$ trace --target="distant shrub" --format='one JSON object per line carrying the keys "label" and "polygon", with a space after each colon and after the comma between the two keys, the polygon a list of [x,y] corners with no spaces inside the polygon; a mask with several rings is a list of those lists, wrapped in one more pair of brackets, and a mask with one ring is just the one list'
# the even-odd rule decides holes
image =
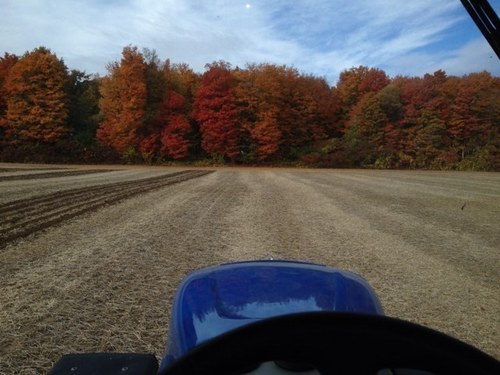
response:
{"label": "distant shrub", "polygon": [[483,147],[472,154],[466,157],[458,163],[458,170],[467,171],[486,171],[495,169],[495,165],[494,150]]}
{"label": "distant shrub", "polygon": [[301,147],[290,148],[292,149],[289,152],[289,159],[292,160],[297,160],[302,161],[302,157],[303,157],[307,155],[318,153],[318,149],[313,145],[309,144]]}
{"label": "distant shrub", "polygon": [[378,157],[374,163],[373,167],[377,169],[387,169],[396,167],[396,161],[393,155],[390,155],[386,156]]}
{"label": "distant shrub", "polygon": [[134,146],[128,146],[123,152],[121,156],[122,160],[126,163],[129,164],[141,164],[143,160],[140,153],[138,152]]}
{"label": "distant shrub", "polygon": [[64,139],[52,144],[38,143],[24,143],[1,145],[0,150],[0,161],[5,162],[34,163],[73,163],[84,164],[107,163],[117,163],[121,161],[117,153],[109,147],[98,144],[88,145],[83,145],[71,139]]}
{"label": "distant shrub", "polygon": [[300,164],[302,164],[306,166],[317,166],[319,163],[321,159],[321,154],[317,152],[313,152],[311,153],[305,154],[301,156],[300,156],[299,160]]}
{"label": "distant shrub", "polygon": [[193,166],[203,167],[222,166],[226,164],[224,157],[220,155],[214,155],[216,156],[211,156],[213,157],[199,159],[192,162]]}

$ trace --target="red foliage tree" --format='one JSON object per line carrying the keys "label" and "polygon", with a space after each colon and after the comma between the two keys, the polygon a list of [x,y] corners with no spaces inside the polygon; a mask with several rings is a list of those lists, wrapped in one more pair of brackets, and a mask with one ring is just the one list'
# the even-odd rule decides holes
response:
{"label": "red foliage tree", "polygon": [[440,70],[432,74],[426,74],[423,78],[417,77],[410,78],[398,77],[394,82],[398,89],[401,97],[402,109],[399,125],[403,130],[404,136],[401,140],[402,147],[399,155],[402,160],[402,165],[417,168],[430,168],[445,146],[446,140],[444,136],[446,125],[450,100],[443,91],[443,87],[448,80],[445,72]]}
{"label": "red foliage tree", "polygon": [[162,145],[162,151],[166,151],[167,155],[174,159],[179,159],[184,158],[189,155],[189,150],[191,143],[188,136],[191,131],[191,126],[185,117],[180,114],[175,114],[170,117],[168,124],[163,130],[161,139]]}
{"label": "red foliage tree", "polygon": [[313,100],[309,102],[309,110],[311,114],[307,127],[308,129],[308,138],[313,141],[320,140],[337,133],[338,123],[336,117],[336,98],[327,82],[322,78],[311,76],[303,76],[300,77],[303,87],[303,92],[307,93],[311,98]]}
{"label": "red foliage tree", "polygon": [[469,74],[456,82],[452,87],[448,87],[448,91],[453,90],[454,97],[452,105],[450,107],[450,118],[448,123],[447,132],[451,140],[451,144],[452,150],[456,152],[461,161],[466,155],[470,154],[489,143],[493,145],[495,136],[498,136],[498,127],[500,123],[500,99],[499,101],[500,90],[499,79],[492,77],[488,72]]}
{"label": "red foliage tree", "polygon": [[179,159],[184,158],[189,155],[189,150],[191,146],[191,142],[189,136],[192,131],[191,126],[187,117],[184,113],[185,98],[181,95],[173,91],[169,91],[166,99],[163,105],[162,112],[162,118],[165,124],[161,134],[161,150],[165,152],[168,156],[174,159]]}
{"label": "red foliage tree", "polygon": [[146,80],[148,95],[147,106],[148,118],[142,131],[138,134],[139,142],[139,150],[143,159],[149,162],[155,159],[168,158],[179,159],[189,156],[193,142],[191,138],[192,128],[189,117],[192,106],[192,99],[197,79],[197,75],[185,64],[171,64],[167,59],[164,64],[160,64],[154,52],[146,51]]}
{"label": "red foliage tree", "polygon": [[138,148],[141,155],[144,160],[151,163],[156,156],[158,155],[161,148],[161,143],[159,134],[151,134],[142,138],[139,142]]}
{"label": "red foliage tree", "polygon": [[193,118],[200,124],[201,144],[204,151],[211,156],[220,156],[234,160],[239,156],[240,152],[239,142],[240,132],[237,121],[239,112],[236,102],[233,79],[229,64],[223,62],[220,62],[207,65],[208,69],[203,75],[199,86],[196,92],[193,107]]}

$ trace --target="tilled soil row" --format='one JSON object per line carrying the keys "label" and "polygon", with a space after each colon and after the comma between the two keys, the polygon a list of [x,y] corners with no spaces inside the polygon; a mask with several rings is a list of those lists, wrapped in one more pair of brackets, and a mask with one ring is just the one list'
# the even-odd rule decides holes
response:
{"label": "tilled soil row", "polygon": [[0,168],[0,172],[11,172],[30,171],[38,171],[50,169],[52,170],[55,169],[69,169],[67,168],[51,168],[47,167],[33,168],[20,168],[8,167],[6,168]]}
{"label": "tilled soil row", "polygon": [[0,248],[4,247],[9,243],[18,239],[60,223],[82,214],[94,211],[104,206],[116,203],[135,195],[212,173],[212,171],[190,170],[192,171],[183,171],[137,181],[120,182],[92,187],[74,189],[6,203],[0,206]]}
{"label": "tilled soil row", "polygon": [[[34,211],[38,211],[41,205],[51,207],[56,202],[60,203],[62,199],[68,199],[72,200],[81,196],[89,196],[94,197],[96,193],[104,193],[108,194],[114,191],[121,191],[125,188],[129,188],[135,186],[139,183],[162,181],[166,178],[170,178],[174,176],[183,175],[190,171],[181,171],[179,172],[171,173],[167,175],[163,175],[146,179],[111,183],[98,185],[91,187],[77,188],[33,197],[25,199],[17,200],[6,203],[0,205],[0,213],[5,217],[9,217],[9,221],[16,219],[10,215],[20,215],[25,216]],[[0,226],[2,221],[7,221],[1,219]]]}
{"label": "tilled soil row", "polygon": [[19,180],[40,179],[60,177],[64,177],[84,175],[90,174],[110,172],[113,170],[74,170],[72,171],[68,171],[54,172],[26,174],[5,176],[0,176],[0,182],[7,181]]}

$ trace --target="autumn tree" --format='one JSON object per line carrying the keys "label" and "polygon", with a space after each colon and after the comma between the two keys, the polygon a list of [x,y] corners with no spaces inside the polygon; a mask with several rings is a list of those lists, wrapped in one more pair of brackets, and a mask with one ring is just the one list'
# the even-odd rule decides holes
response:
{"label": "autumn tree", "polygon": [[250,157],[259,160],[268,160],[284,158],[294,158],[300,153],[300,149],[317,140],[326,138],[331,128],[332,114],[331,92],[327,83],[322,79],[300,74],[295,68],[270,64],[248,65],[246,70],[238,70],[234,73],[238,81],[237,90],[238,103],[241,109],[241,121],[243,131],[249,142],[243,142],[243,149],[250,153]]}
{"label": "autumn tree", "polygon": [[339,127],[338,121],[336,117],[337,105],[337,99],[329,85],[324,78],[317,77],[310,75],[302,75],[300,78],[303,91],[312,99],[310,110],[312,114],[307,127],[309,138],[313,141],[321,140],[338,133]]}
{"label": "autumn tree", "polygon": [[427,74],[422,77],[399,77],[394,81],[399,90],[402,106],[401,117],[399,123],[404,132],[404,137],[401,141],[403,146],[399,156],[402,160],[402,166],[407,166],[415,168],[429,168],[434,161],[439,155],[441,150],[445,145],[444,133],[446,128],[446,118],[449,101],[443,91],[443,86],[448,79],[446,73],[442,71],[437,71],[432,74]]}
{"label": "autumn tree", "polygon": [[139,142],[139,133],[144,126],[146,117],[146,107],[148,96],[148,91],[146,81],[146,65],[143,54],[138,51],[136,47],[125,47],[122,52],[122,57],[120,62],[113,63],[108,66],[109,75],[102,79],[100,87],[101,99],[99,103],[103,117],[103,121],[97,132],[97,139],[101,142],[112,147],[125,157],[135,150]]}
{"label": "autumn tree", "polygon": [[7,126],[6,114],[7,108],[7,101],[8,95],[5,87],[5,83],[11,69],[18,60],[19,59],[16,55],[10,54],[6,52],[3,57],[0,57],[0,142],[4,142],[6,134],[4,134]]}
{"label": "autumn tree", "polygon": [[169,59],[162,63],[154,50],[125,47],[120,61],[108,65],[108,75],[102,78],[74,70],[69,73],[64,63],[46,48],[41,47],[20,57],[6,53],[0,60],[0,156],[2,160],[26,160],[27,154],[36,155],[38,161],[57,161],[90,156],[92,160],[104,154],[115,159],[114,148],[125,160],[154,162],[209,156],[243,163],[295,161],[310,165],[328,166],[393,168],[472,169],[489,170],[500,169],[500,79],[486,72],[474,73],[461,77],[449,76],[441,70],[419,77],[397,77],[390,79],[382,70],[360,66],[343,71],[333,88],[322,78],[305,74],[285,65],[255,64],[233,69],[225,61],[208,64],[203,75],[197,74],[186,64],[171,64]]}
{"label": "autumn tree", "polygon": [[144,134],[148,134],[156,127],[162,104],[165,98],[165,94],[167,87],[167,80],[163,70],[163,64],[160,60],[155,50],[143,49],[142,53],[144,57],[144,71],[146,90],[147,93],[146,98],[144,122],[143,133],[139,135],[142,139]]}
{"label": "autumn tree", "polygon": [[346,111],[353,106],[365,95],[369,93],[375,93],[379,91],[389,84],[390,80],[384,71],[376,68],[370,68],[363,66],[358,66],[341,72],[338,82],[336,86],[338,95]]}
{"label": "autumn tree", "polygon": [[268,64],[262,64],[260,65],[250,65],[244,70],[237,70],[235,73],[238,83],[236,91],[237,95],[238,103],[241,109],[240,114],[240,119],[244,136],[242,144],[242,149],[248,160],[266,160],[275,159],[280,157],[280,149],[283,142],[283,136],[278,118],[280,110],[284,106],[282,102],[283,97],[276,66]]}
{"label": "autumn tree", "polygon": [[195,96],[193,107],[193,118],[200,124],[201,144],[204,151],[209,155],[214,157],[218,156],[234,160],[240,155],[239,142],[239,129],[237,121],[239,110],[236,104],[236,100],[234,92],[234,85],[229,64],[224,62],[218,62],[207,65],[207,70],[203,75]]}
{"label": "autumn tree", "polygon": [[166,114],[162,117],[165,119],[165,124],[161,136],[162,150],[170,157],[174,159],[180,159],[189,155],[189,149],[191,145],[189,135],[192,130],[187,116],[183,113],[183,109],[185,100],[183,96],[173,91],[169,91],[167,95],[167,100],[165,101],[163,110]]}
{"label": "autumn tree", "polygon": [[199,141],[199,137],[196,137],[196,123],[191,117],[196,90],[199,82],[199,76],[186,64],[172,64],[167,60],[164,66],[164,74],[166,78],[166,97],[162,106],[162,121],[163,125],[162,136],[163,151],[171,158],[176,159],[187,157],[193,150]]}
{"label": "autumn tree", "polygon": [[167,158],[180,159],[189,155],[193,142],[192,138],[193,128],[189,115],[192,108],[192,101],[197,80],[197,75],[185,64],[171,64],[168,59],[162,64],[153,52],[145,50],[146,64],[146,84],[148,93],[147,106],[147,119],[140,133],[138,149],[143,159],[150,162]]}
{"label": "autumn tree", "polygon": [[254,124],[250,129],[250,135],[253,141],[253,151],[257,157],[257,160],[264,160],[269,159],[278,154],[280,150],[280,146],[282,143],[283,136],[278,124],[278,116],[275,108],[268,108],[267,110],[263,110],[259,115],[259,121]]}
{"label": "autumn tree", "polygon": [[67,69],[63,61],[49,50],[43,47],[39,47],[32,51],[25,54],[11,68],[4,85],[4,91],[7,97],[6,122],[5,126],[10,137],[19,142],[52,143],[56,142],[68,132],[67,121],[68,114],[67,95],[66,90],[68,79]]}
{"label": "autumn tree", "polygon": [[142,54],[144,58],[144,80],[146,91],[146,96],[143,121],[141,126],[137,128],[136,136],[137,148],[142,159],[150,163],[159,158],[161,146],[160,138],[161,134],[161,107],[164,100],[166,89],[166,79],[163,73],[163,64],[160,60],[155,50],[143,49]]}
{"label": "autumn tree", "polygon": [[278,119],[283,136],[282,153],[285,157],[293,157],[303,147],[319,139],[323,139],[326,134],[320,113],[317,99],[314,95],[313,82],[309,77],[301,75],[295,68],[281,67],[278,71],[280,75],[279,79],[281,88],[281,101],[282,105],[278,115]]}
{"label": "autumn tree", "polygon": [[[482,152],[487,154],[491,152],[493,154],[482,156],[486,158],[493,157],[498,141],[498,130],[500,122],[500,79],[492,77],[490,73],[482,72],[467,75],[458,80],[453,80],[454,84],[446,88],[447,92],[454,95],[452,104],[450,105],[449,118],[446,131],[450,139],[450,148],[460,161],[473,156]],[[484,159],[485,164],[490,162]]]}
{"label": "autumn tree", "polygon": [[187,112],[191,112],[196,91],[201,77],[196,73],[185,63],[171,64],[168,59],[164,64],[163,71],[166,82],[166,87],[170,90],[172,90],[184,97],[184,108]]}
{"label": "autumn tree", "polygon": [[69,73],[68,92],[69,109],[68,118],[68,126],[73,133],[73,137],[78,143],[84,146],[88,146],[95,143],[96,131],[99,125],[100,120],[99,99],[99,77],[90,75],[78,70],[73,70]]}
{"label": "autumn tree", "polygon": [[400,93],[398,87],[392,83],[391,83],[380,91],[377,95],[379,108],[384,114],[387,120],[384,125],[383,130],[383,140],[381,146],[379,155],[377,157],[376,166],[384,168],[399,167],[399,156],[402,150],[405,140],[405,134],[400,124],[400,120],[402,115],[403,105],[401,101]]}
{"label": "autumn tree", "polygon": [[366,95],[352,108],[347,129],[345,136],[347,143],[352,154],[351,158],[356,163],[361,163],[361,165],[372,165],[376,160],[381,150],[383,142],[383,131],[388,121],[386,114],[381,110],[379,98],[376,94],[371,93]]}

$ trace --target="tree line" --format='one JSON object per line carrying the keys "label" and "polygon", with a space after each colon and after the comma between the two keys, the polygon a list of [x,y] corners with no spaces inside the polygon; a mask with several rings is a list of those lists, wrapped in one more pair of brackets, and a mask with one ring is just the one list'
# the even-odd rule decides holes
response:
{"label": "tree line", "polygon": [[420,77],[388,76],[383,70],[361,66],[342,71],[335,86],[331,86],[324,78],[302,73],[292,67],[269,64],[251,64],[241,69],[223,61],[207,64],[204,74],[195,73],[187,64],[173,64],[168,60],[162,62],[154,51],[128,46],[123,49],[121,60],[108,64],[105,77],[68,69],[63,61],[47,48],[39,47],[21,56],[6,53],[0,59],[0,161],[69,162],[190,163],[299,165],[325,167],[408,168],[476,170],[500,170],[500,79],[487,72],[472,73],[461,77],[449,76],[441,70]]}

